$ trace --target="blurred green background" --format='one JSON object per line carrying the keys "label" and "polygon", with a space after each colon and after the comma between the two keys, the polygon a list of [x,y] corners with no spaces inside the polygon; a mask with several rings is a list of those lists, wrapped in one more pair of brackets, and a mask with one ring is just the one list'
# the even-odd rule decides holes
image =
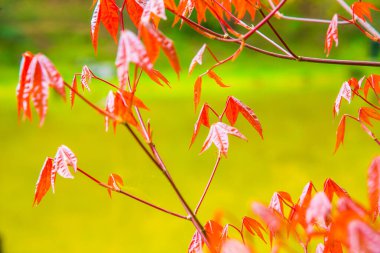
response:
{"label": "blurred green background", "polygon": [[[21,123],[17,118],[15,94],[20,56],[25,51],[42,52],[50,58],[68,82],[86,64],[98,75],[116,83],[113,64],[117,46],[101,26],[98,55],[94,54],[89,35],[92,1],[23,0],[15,1],[3,0],[0,4],[0,115],[2,122],[0,126],[1,145],[0,156],[0,247],[5,253],[50,252],[186,252],[194,230],[191,224],[151,209],[122,196],[114,195],[110,200],[105,190],[78,174],[74,180],[57,179],[55,195],[50,192],[36,209],[32,207],[35,184],[45,157],[54,155],[58,146],[64,143],[77,154],[80,167],[105,182],[110,173],[118,173],[124,178],[127,191],[171,210],[184,213],[168,184],[123,128],[119,127],[116,134],[104,131],[103,118],[78,100],[72,111],[53,91],[50,96],[48,115],[44,126],[39,129],[37,121]],[[288,191],[297,199],[304,185],[311,179],[320,190],[325,178],[330,177],[349,191],[352,196],[367,205],[366,190],[366,171],[371,161],[378,153],[378,148],[354,122],[348,121],[344,146],[334,155],[335,133],[339,120],[332,117],[333,103],[343,81],[353,77],[378,73],[378,69],[300,63],[266,57],[250,51],[244,51],[236,61],[215,70],[231,88],[221,89],[211,80],[204,79],[202,102],[207,102],[218,111],[222,110],[227,96],[234,95],[256,111],[264,130],[264,141],[260,139],[253,129],[241,118],[236,126],[250,141],[245,142],[232,137],[228,159],[223,159],[218,172],[199,214],[202,223],[212,218],[216,212],[223,211],[231,223],[238,224],[242,216],[249,214],[252,201],[268,202],[274,191]],[[178,26],[171,30],[171,21],[161,23],[163,32],[175,41],[183,67],[182,77],[178,80],[163,56],[155,66],[170,79],[172,88],[159,87],[146,79],[142,81],[138,95],[151,109],[143,114],[152,124],[156,145],[180,189],[191,206],[195,206],[207,181],[216,157],[216,151],[214,147],[200,156],[198,154],[207,132],[204,128],[192,148],[188,149],[196,116],[193,106],[193,84],[196,76],[213,63],[209,56],[205,55],[203,67],[197,66],[194,74],[188,78],[187,67],[197,51],[205,41],[220,58],[227,57],[237,48],[233,45],[213,42],[196,34],[184,25],[180,32]],[[297,54],[323,58],[324,36],[328,25],[305,25],[292,22],[273,20],[275,25]],[[367,60],[379,60],[378,56],[370,56],[370,42],[351,27],[340,27],[340,47],[332,49],[331,58]],[[335,1],[290,1],[284,10],[288,14],[330,18],[339,8]],[[108,87],[95,81],[91,84],[92,92],[85,94],[99,106],[103,106]],[[356,102],[349,106],[343,101],[342,111],[355,114],[360,103]],[[254,43],[269,49],[258,37]],[[264,27],[263,32],[273,37]]]}

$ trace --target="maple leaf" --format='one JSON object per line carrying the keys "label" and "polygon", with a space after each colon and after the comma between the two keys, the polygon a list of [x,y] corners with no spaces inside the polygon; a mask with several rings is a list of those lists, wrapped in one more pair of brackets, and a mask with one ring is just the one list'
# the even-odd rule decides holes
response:
{"label": "maple leaf", "polygon": [[89,83],[93,77],[93,75],[89,68],[85,65],[84,65],[82,69],[81,75],[81,79],[82,89],[86,88],[90,92]]}
{"label": "maple leaf", "polygon": [[211,248],[217,252],[219,252],[222,245],[226,239],[226,235],[223,233],[225,232],[223,227],[218,223],[215,221],[211,220],[207,222],[205,226],[204,226],[207,237],[208,240]]}
{"label": "maple leaf", "polygon": [[48,104],[47,106],[49,91],[49,87],[54,88],[65,100],[65,95],[64,82],[61,76],[55,67],[47,57],[39,53],[34,56],[28,52],[23,55],[20,71],[20,79],[16,90],[16,94],[18,102],[18,113],[20,117],[22,110],[24,113],[24,117],[25,117],[31,120],[30,101],[32,99],[35,108],[40,119],[40,127],[43,123],[46,115]]}
{"label": "maple leaf", "polygon": [[239,114],[240,113],[244,116],[247,121],[252,125],[262,138],[263,138],[262,129],[261,125],[257,117],[251,108],[248,107],[235,97],[229,96],[227,99],[225,110],[224,114],[225,113],[228,120],[232,126],[235,124]]}
{"label": "maple leaf", "polygon": [[338,45],[338,16],[339,15],[335,14],[332,19],[330,23],[326,34],[325,45],[325,51],[327,58],[330,53],[332,47],[334,41],[335,43],[336,48]]}
{"label": "maple leaf", "polygon": [[307,226],[305,218],[306,218],[306,212],[310,202],[312,198],[312,191],[314,187],[312,182],[310,180],[304,187],[300,197],[297,203],[292,209],[289,216],[289,220],[291,221],[291,229],[297,225],[298,223],[300,224],[306,229]]}
{"label": "maple leaf", "polygon": [[355,15],[363,21],[366,22],[366,17],[371,23],[372,21],[372,17],[370,11],[370,9],[377,11],[380,11],[377,7],[370,3],[359,1],[357,1],[351,5],[352,12],[353,14],[353,20],[355,20]]}
{"label": "maple leaf", "polygon": [[364,219],[367,215],[368,217],[368,212],[365,208],[348,197],[342,197],[340,198],[339,198],[337,206],[339,212],[344,213],[342,212],[347,212],[354,213],[359,217]]}
{"label": "maple leaf", "polygon": [[367,181],[368,187],[368,192],[370,207],[370,211],[374,220],[376,219],[380,212],[380,157],[376,157],[372,162],[368,170],[368,177]]}
{"label": "maple leaf", "polygon": [[117,38],[119,19],[119,9],[114,0],[98,0],[96,3],[91,20],[91,36],[92,42],[95,52],[97,51],[99,27],[101,21],[105,27],[115,41],[116,43]]}
{"label": "maple leaf", "polygon": [[326,230],[331,220],[330,219],[332,205],[330,201],[324,192],[318,192],[311,200],[306,212],[306,221],[308,225],[307,233],[308,232],[309,233],[313,232],[313,225],[317,225],[319,227]]}
{"label": "maple leaf", "polygon": [[333,196],[334,192],[339,198],[344,197],[350,198],[349,197],[349,196],[346,190],[345,190],[332,180],[333,179],[328,178],[325,180],[324,187],[324,192],[331,203]]}
{"label": "maple leaf", "polygon": [[75,99],[75,95],[78,90],[77,87],[77,82],[76,75],[74,75],[72,82],[71,88],[70,91],[70,101],[71,107],[73,107]]}
{"label": "maple leaf", "polygon": [[192,145],[195,140],[198,133],[201,125],[203,125],[209,128],[210,126],[209,120],[208,111],[210,108],[210,107],[206,102],[202,107],[199,114],[198,118],[194,126],[194,130],[190,146]]}
{"label": "maple leaf", "polygon": [[257,221],[255,219],[245,216],[247,217],[244,217],[242,222],[244,227],[246,228],[249,233],[253,235],[257,235],[262,241],[266,243],[266,242],[261,231],[265,231],[264,227]]}
{"label": "maple leaf", "polygon": [[341,103],[342,97],[350,103],[351,102],[352,92],[350,86],[348,82],[344,82],[339,92],[334,104],[333,112],[334,116],[339,114],[339,111]]}
{"label": "maple leaf", "polygon": [[372,126],[371,121],[370,123],[370,118],[377,120],[380,120],[380,113],[376,110],[372,108],[364,107],[363,107],[359,109],[359,120],[360,120],[371,126]]}
{"label": "maple leaf", "polygon": [[53,167],[53,163],[54,159],[49,157],[45,159],[45,161],[43,166],[41,170],[36,184],[35,195],[33,205],[38,205],[42,199],[46,194],[50,188],[51,186],[51,172]]}
{"label": "maple leaf", "polygon": [[[177,54],[174,45],[173,41],[168,38],[161,32],[151,24],[147,24],[141,29],[143,37],[142,37],[148,52],[152,55],[153,59],[158,57],[155,55],[153,55],[158,53],[157,46],[161,47],[163,51],[169,60],[169,62],[179,77],[180,66]],[[145,39],[143,38],[145,34]],[[157,52],[152,52],[155,50]]]}
{"label": "maple leaf", "polygon": [[121,190],[121,186],[125,185],[124,184],[122,179],[119,175],[112,173],[111,173],[108,179],[108,183],[107,184],[113,189],[108,188],[107,190],[110,197],[112,197],[111,192],[112,194],[112,189],[116,190],[117,191]]}
{"label": "maple leaf", "polygon": [[369,88],[372,88],[376,94],[379,94],[380,92],[380,75],[372,74],[366,79],[366,81],[363,89],[364,95],[364,97],[367,98],[368,94]]}
{"label": "maple leaf", "polygon": [[194,105],[196,111],[198,105],[200,101],[202,86],[202,76],[198,76],[198,77],[195,82],[194,87]]}
{"label": "maple leaf", "polygon": [[75,155],[67,146],[63,145],[61,145],[58,149],[54,159],[53,167],[51,173],[51,184],[53,192],[55,191],[54,184],[56,176],[57,173],[64,178],[74,178],[71,173],[68,167],[69,165],[73,168],[75,173],[77,170],[77,159]]}
{"label": "maple leaf", "polygon": [[347,115],[343,115],[338,126],[336,134],[336,140],[335,151],[333,152],[336,152],[341,144],[343,144],[345,132],[346,116]]}
{"label": "maple leaf", "polygon": [[208,70],[207,73],[207,75],[215,81],[219,86],[225,88],[230,86],[226,85],[223,83],[221,78],[216,73],[211,70]]}
{"label": "maple leaf", "polygon": [[199,50],[192,60],[190,65],[189,68],[189,73],[190,75],[193,71],[196,64],[202,65],[202,60],[204,52],[207,46],[208,45],[204,44],[203,45]]}
{"label": "maple leaf", "polygon": [[152,17],[151,15],[154,14],[154,16],[161,19],[166,20],[165,9],[165,5],[163,0],[147,0],[142,13],[141,18],[141,22],[147,24],[145,23],[149,23],[149,22]]}
{"label": "maple leaf", "polygon": [[203,248],[203,241],[201,235],[198,231],[195,231],[194,235],[193,236],[188,249],[188,253],[203,253],[202,246]]}
{"label": "maple leaf", "polygon": [[125,0],[125,3],[126,9],[131,20],[135,26],[135,27],[139,27],[139,26],[141,19],[142,14],[144,9],[143,8],[136,0]]}
{"label": "maple leaf", "polygon": [[275,210],[284,218],[285,218],[283,204],[286,201],[293,205],[293,203],[289,194],[285,192],[275,192],[272,197],[269,206],[269,208],[271,208]]}
{"label": "maple leaf", "polygon": [[280,232],[280,231],[283,226],[283,222],[281,218],[278,214],[274,209],[268,208],[263,205],[259,203],[253,202],[252,207],[253,212],[257,214],[264,222],[267,226],[270,233],[269,232],[270,245],[272,245],[272,240],[276,233]]}
{"label": "maple leaf", "polygon": [[348,236],[349,248],[350,252],[358,252],[375,253],[379,252],[380,238],[380,234],[374,230],[367,224],[362,221],[358,220],[354,220],[349,223],[347,228],[348,230]]}
{"label": "maple leaf", "polygon": [[146,50],[144,46],[136,35],[130,31],[123,31],[120,37],[119,43],[116,60],[116,64],[118,77],[120,85],[120,89],[124,89],[128,80],[129,66],[131,62],[142,68],[146,73],[151,74],[153,69],[153,65],[151,62]]}
{"label": "maple leaf", "polygon": [[221,122],[218,122],[211,125],[209,133],[204,143],[202,148],[201,153],[208,149],[211,145],[213,142],[217,148],[219,152],[219,154],[224,155],[226,158],[229,145],[228,134],[230,134],[240,138],[244,140],[247,140],[245,136],[240,133],[236,128],[229,126]]}
{"label": "maple leaf", "polygon": [[241,242],[235,239],[229,239],[223,244],[222,248],[221,253],[251,253],[251,250],[245,245]]}

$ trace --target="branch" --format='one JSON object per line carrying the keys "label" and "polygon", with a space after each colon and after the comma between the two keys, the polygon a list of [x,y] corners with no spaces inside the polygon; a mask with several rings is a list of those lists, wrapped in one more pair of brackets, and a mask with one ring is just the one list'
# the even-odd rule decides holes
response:
{"label": "branch", "polygon": [[219,163],[221,159],[220,153],[218,156],[215,164],[209,179],[202,195],[194,211],[195,214],[197,214],[200,207],[205,197],[213,179],[218,167]]}
{"label": "branch", "polygon": [[77,167],[77,171],[78,171],[88,178],[96,183],[102,187],[109,189],[115,192],[119,193],[123,195],[131,198],[141,203],[151,207],[155,209],[173,216],[183,219],[188,220],[188,218],[187,217],[168,210],[160,207],[147,201],[140,199],[140,198],[133,195],[122,190],[116,189],[100,181],[84,171],[82,169],[78,168]]}

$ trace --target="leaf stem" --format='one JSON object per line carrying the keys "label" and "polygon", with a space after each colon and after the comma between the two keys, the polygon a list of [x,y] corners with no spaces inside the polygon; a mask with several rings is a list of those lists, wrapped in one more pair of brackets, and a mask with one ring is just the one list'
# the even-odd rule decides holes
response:
{"label": "leaf stem", "polygon": [[116,189],[102,182],[89,174],[83,170],[79,168],[77,168],[77,171],[81,173],[85,176],[99,185],[104,188],[109,189],[113,191],[121,194],[128,197],[133,199],[141,203],[151,207],[155,209],[173,216],[183,219],[187,220],[187,217],[168,210],[160,207],[156,205],[142,199],[129,193],[122,190]]}
{"label": "leaf stem", "polygon": [[221,155],[219,153],[218,156],[216,160],[216,162],[213,169],[209,179],[202,195],[194,211],[194,214],[197,214],[202,203],[205,197],[213,179],[218,167],[219,163],[221,159]]}

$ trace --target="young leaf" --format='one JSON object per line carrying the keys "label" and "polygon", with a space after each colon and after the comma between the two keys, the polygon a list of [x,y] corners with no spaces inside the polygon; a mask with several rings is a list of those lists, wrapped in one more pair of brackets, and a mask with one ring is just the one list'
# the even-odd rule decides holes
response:
{"label": "young leaf", "polygon": [[42,199],[46,194],[50,188],[51,186],[51,175],[53,164],[54,159],[49,157],[47,157],[41,170],[36,185],[34,200],[33,205],[38,205]]}
{"label": "young leaf", "polygon": [[197,231],[196,230],[193,236],[188,249],[188,253],[203,253],[202,246],[203,248],[203,243],[202,238],[199,232]]}
{"label": "young leaf", "polygon": [[339,198],[345,197],[349,198],[347,191],[342,188],[330,178],[328,178],[325,180],[324,187],[324,192],[331,203],[333,197],[334,192]]}
{"label": "young leaf", "polygon": [[198,133],[201,125],[203,125],[207,127],[210,127],[208,112],[209,108],[210,108],[208,104],[206,104],[208,103],[204,104],[201,110],[198,118],[194,126],[194,130],[190,146],[191,148],[191,146],[195,140]]}
{"label": "young leaf", "polygon": [[198,105],[200,101],[201,94],[202,82],[202,76],[198,76],[194,85],[194,102],[195,110],[196,110]]}
{"label": "young leaf", "polygon": [[367,97],[369,88],[372,88],[376,94],[380,94],[380,75],[372,74],[366,79],[366,82],[364,88],[364,95],[366,99]]}
{"label": "young leaf", "polygon": [[[115,110],[115,97],[114,92],[110,91],[109,92],[106,99],[106,104],[105,111],[111,114],[114,114]],[[108,132],[109,124],[109,117],[107,116],[105,116],[105,128],[106,132]]]}
{"label": "young leaf", "polygon": [[230,86],[224,84],[222,81],[222,80],[216,73],[211,70],[209,70],[208,72],[207,70],[207,75],[215,81],[219,86],[225,88]]}
{"label": "young leaf", "polygon": [[313,225],[317,225],[319,227],[323,229],[327,229],[327,227],[331,221],[330,215],[331,215],[332,204],[324,192],[318,192],[312,199],[306,212],[306,221],[308,225],[307,233],[308,232],[309,233],[313,232]]}
{"label": "young leaf", "polygon": [[191,74],[196,64],[202,65],[202,60],[203,54],[205,50],[207,45],[205,44],[203,44],[203,45],[194,57],[191,62],[189,69],[189,74]]}
{"label": "young leaf", "polygon": [[248,107],[235,97],[229,96],[227,99],[225,110],[225,113],[228,120],[232,126],[235,124],[238,117],[238,115],[240,112],[251,125],[252,125],[262,138],[263,138],[262,129],[261,125],[257,117],[251,108]]}
{"label": "young leaf", "polygon": [[369,168],[368,173],[368,183],[367,181],[368,187],[368,192],[370,207],[370,211],[374,221],[380,213],[380,157],[376,157],[372,162]]}
{"label": "young leaf", "polygon": [[377,120],[380,120],[380,113],[376,110],[372,108],[364,107],[363,107],[359,109],[359,120],[360,120],[371,126],[372,126],[371,121],[370,123],[370,118]]}
{"label": "young leaf", "polygon": [[334,41],[335,43],[336,48],[338,45],[338,16],[339,15],[335,14],[332,19],[330,23],[326,34],[325,45],[325,52],[327,57],[329,56],[331,48],[332,48],[333,44]]}
{"label": "young leaf", "polygon": [[270,233],[269,234],[270,243],[272,246],[272,241],[275,234],[279,232],[281,229],[283,225],[283,223],[279,215],[273,209],[265,207],[265,206],[259,203],[254,203],[253,202],[252,207],[253,212],[257,214],[264,222],[267,226]]}
{"label": "young leaf", "polygon": [[148,73],[151,73],[153,69],[153,65],[151,62],[146,50],[144,46],[139,39],[135,34],[129,31],[124,31],[120,37],[119,43],[116,60],[116,64],[118,77],[120,85],[120,89],[124,89],[128,80],[129,63],[134,63]]}
{"label": "young leaf", "polygon": [[336,140],[335,151],[333,152],[336,152],[341,144],[343,144],[345,132],[345,129],[346,117],[347,116],[343,115],[340,121],[339,125],[337,129],[336,136]]}
{"label": "young leaf", "polygon": [[[122,179],[119,175],[112,173],[111,173],[108,179],[108,186],[112,187],[115,190],[119,191],[124,184]],[[112,190],[109,187],[107,190],[110,197],[112,197],[111,192],[112,194]]]}
{"label": "young leaf", "polygon": [[334,116],[337,115],[338,115],[341,103],[342,98],[346,99],[348,102],[349,104],[351,101],[352,94],[350,86],[348,82],[344,82],[341,88],[335,101],[333,110]]}
{"label": "young leaf", "polygon": [[380,238],[380,233],[371,228],[371,227],[362,221],[358,220],[352,220],[348,225],[348,240],[349,248],[350,252],[361,252],[374,253],[379,252]]}
{"label": "young leaf", "polygon": [[56,176],[57,173],[64,178],[73,178],[73,177],[68,167],[69,166],[71,166],[74,170],[75,173],[77,169],[77,159],[75,155],[69,148],[64,145],[61,145],[58,149],[54,159],[53,167],[51,173],[51,184],[53,192],[54,192],[55,188],[54,189],[54,184]]}
{"label": "young leaf", "polygon": [[249,233],[253,235],[257,235],[262,241],[266,243],[266,242],[261,231],[265,231],[264,227],[257,221],[256,220],[249,217],[244,217],[242,222],[244,227],[246,228]]}
{"label": "young leaf", "polygon": [[165,9],[165,5],[163,0],[147,0],[141,18],[141,22],[145,24],[149,23],[150,19],[152,18],[151,14],[152,14],[156,15],[154,16],[161,19],[166,20]]}
{"label": "young leaf", "polygon": [[222,248],[221,253],[251,253],[251,250],[245,245],[241,242],[235,239],[229,239],[223,244]]}
{"label": "young leaf", "polygon": [[359,18],[365,22],[366,22],[366,17],[371,23],[372,21],[372,17],[370,11],[370,9],[377,11],[380,11],[377,7],[370,3],[360,1],[356,1],[358,2],[353,3],[351,7],[353,14],[353,18],[355,21],[355,15]]}
{"label": "young leaf", "polygon": [[99,27],[100,21],[100,0],[98,0],[95,6],[92,17],[91,22],[91,36],[92,42],[95,52],[97,52],[98,38]]}
{"label": "young leaf", "polygon": [[90,91],[89,84],[93,76],[93,75],[89,68],[85,65],[84,65],[82,69],[81,75],[81,79],[82,89],[86,88],[89,92]]}
{"label": "young leaf", "polygon": [[209,133],[202,147],[201,153],[208,149],[211,145],[213,142],[221,155],[227,156],[227,153],[229,145],[228,134],[230,134],[240,138],[244,140],[247,140],[245,136],[240,133],[236,128],[229,126],[221,122],[218,122],[211,125]]}

